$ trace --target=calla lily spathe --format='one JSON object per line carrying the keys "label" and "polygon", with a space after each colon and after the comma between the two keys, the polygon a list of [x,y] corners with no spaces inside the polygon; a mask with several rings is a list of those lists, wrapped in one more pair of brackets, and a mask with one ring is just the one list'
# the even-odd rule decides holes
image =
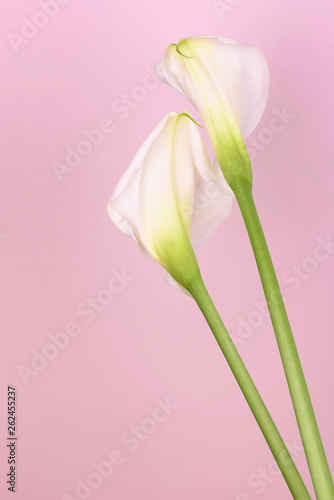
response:
{"label": "calla lily spathe", "polygon": [[[149,259],[154,259],[165,268],[169,275],[167,281],[171,282],[170,277],[185,289],[198,271],[198,266],[194,252],[230,212],[232,204],[232,195],[219,168],[214,169],[209,160],[197,126],[186,112],[180,114],[170,113],[159,122],[139,149],[132,162],[115,187],[108,204],[108,212],[111,219],[120,230],[137,242],[143,255]],[[202,202],[195,211],[194,206],[200,195]]]}
{"label": "calla lily spathe", "polygon": [[243,139],[253,132],[260,119],[266,104],[269,88],[269,71],[265,57],[258,47],[240,44],[228,39],[216,37],[194,37],[182,39],[178,43],[167,46],[163,57],[155,68],[155,73],[160,80],[184,94],[200,113],[210,136],[219,164],[228,183],[232,188],[236,179],[244,178],[248,183],[252,181],[251,165]]}

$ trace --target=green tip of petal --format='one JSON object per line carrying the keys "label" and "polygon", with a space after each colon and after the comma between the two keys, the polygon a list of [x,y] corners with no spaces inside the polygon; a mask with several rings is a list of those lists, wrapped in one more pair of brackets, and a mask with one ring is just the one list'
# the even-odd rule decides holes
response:
{"label": "green tip of petal", "polygon": [[179,114],[182,116],[185,116],[189,118],[189,119],[193,121],[193,123],[200,127],[201,128],[203,128],[202,125],[201,125],[197,122],[195,120],[187,111],[181,111],[183,112]]}
{"label": "green tip of petal", "polygon": [[186,58],[193,58],[193,56],[188,56],[186,55],[182,52],[181,51],[179,46],[181,42],[185,39],[180,40],[177,44],[173,44],[176,48],[176,52],[180,55]]}

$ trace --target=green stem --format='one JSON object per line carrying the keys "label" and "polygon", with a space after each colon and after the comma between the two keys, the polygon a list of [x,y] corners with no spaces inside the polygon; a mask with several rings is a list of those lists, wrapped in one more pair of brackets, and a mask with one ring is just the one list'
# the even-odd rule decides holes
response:
{"label": "green stem", "polygon": [[252,194],[252,186],[241,182],[233,188],[242,214],[252,246],[268,306],[279,349],[292,401],[315,491],[318,500],[334,500],[334,487],[311,401],[301,364],[279,286],[270,254],[256,209]]}
{"label": "green stem", "polygon": [[290,490],[292,495],[295,500],[312,500],[301,477],[264,403],[253,382],[218,313],[207,291],[200,275],[198,275],[187,288],[197,303],[213,333],[228,363],[265,438],[275,459]]}

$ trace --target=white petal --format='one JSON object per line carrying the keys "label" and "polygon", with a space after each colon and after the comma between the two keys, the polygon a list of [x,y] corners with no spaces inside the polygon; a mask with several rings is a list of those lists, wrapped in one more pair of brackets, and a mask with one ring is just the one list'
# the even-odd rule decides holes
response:
{"label": "white petal", "polygon": [[[251,134],[261,117],[266,104],[269,88],[269,71],[265,57],[258,47],[249,45],[240,44],[228,39],[213,37],[197,37],[188,39],[184,51],[185,55],[193,57],[192,61],[197,60],[202,66],[202,71],[206,78],[211,81],[211,92],[213,100],[219,98],[224,103],[228,102],[237,117],[240,129],[244,138]],[[155,69],[157,77],[185,95],[201,113],[203,105],[203,98],[194,79],[194,75],[187,68],[188,59],[177,53],[175,46],[168,46],[164,56]]]}
{"label": "white petal", "polygon": [[[163,262],[166,244],[177,247],[177,242],[184,240],[184,234],[189,241],[189,231],[179,210],[179,200],[177,196],[177,179],[182,176],[180,183],[184,191],[182,194],[183,198],[191,198],[193,189],[191,176],[187,175],[188,169],[183,167],[188,166],[188,159],[191,154],[186,134],[189,121],[186,117],[186,127],[181,129],[183,140],[180,140],[180,134],[176,130],[182,118],[171,117],[167,120],[165,125],[152,144],[146,156],[142,171],[139,192],[139,217],[140,231],[146,247],[156,260]],[[177,165],[173,162],[176,157]]]}
{"label": "white petal", "polygon": [[109,201],[108,208],[109,215],[118,228],[137,242],[144,256],[160,263],[170,275],[167,282],[185,291],[181,283],[187,287],[187,279],[197,266],[193,250],[199,247],[225,217],[230,213],[232,197],[225,188],[225,181],[219,167],[211,165],[197,126],[189,117],[186,111],[181,114],[171,113],[161,120],[141,147],[127,170],[118,183]]}
{"label": "white petal", "polygon": [[233,193],[227,184],[217,162],[212,166],[202,141],[197,127],[192,123],[191,130],[191,134],[192,148],[197,175],[196,192],[194,201],[190,239],[194,250],[198,249],[219,225],[230,213],[232,209],[232,201],[234,197]]}
{"label": "white petal", "polygon": [[160,120],[138,150],[128,168],[121,177],[113,191],[108,203],[107,210],[109,216],[114,223],[122,232],[136,241],[145,257],[151,260],[153,259],[146,250],[140,234],[138,214],[139,212],[139,200],[138,196],[143,164],[147,155],[155,140],[163,129],[168,119],[176,114],[170,113]]}
{"label": "white petal", "polygon": [[[184,198],[179,207],[188,214],[191,213],[191,218],[190,241],[195,251],[204,243],[224,219],[228,217],[232,209],[232,203],[234,195],[223,176],[217,160],[212,167],[199,132],[199,127],[192,122],[188,122],[189,127],[192,155],[192,162],[189,157],[184,159],[179,163],[182,168],[176,169],[186,175],[188,169],[188,186],[190,182],[193,187],[194,191],[191,204],[187,205]],[[182,287],[167,273],[165,280],[166,283],[179,289],[188,294],[188,292]],[[187,141],[183,130],[183,134],[178,137],[184,141]],[[183,185],[180,181],[181,186],[186,186],[186,181]],[[183,158],[179,154],[178,159]],[[190,180],[192,176],[194,180]]]}

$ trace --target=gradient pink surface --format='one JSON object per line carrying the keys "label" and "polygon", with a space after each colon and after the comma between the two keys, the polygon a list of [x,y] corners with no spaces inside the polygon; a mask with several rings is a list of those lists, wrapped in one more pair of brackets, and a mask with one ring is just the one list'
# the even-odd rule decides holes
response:
{"label": "gradient pink surface", "polygon": [[[17,0],[8,4],[1,20],[0,214],[1,317],[1,428],[0,497],[5,499],[14,497],[7,489],[7,384],[17,388],[17,455],[16,500],[131,499],[253,500],[259,497],[268,500],[290,499],[290,493],[273,463],[273,458],[214,339],[193,300],[163,283],[164,271],[156,264],[143,260],[136,245],[118,231],[108,219],[106,205],[113,188],[145,137],[164,114],[186,108],[198,116],[184,97],[155,81],[151,72],[167,44],[186,36],[210,34],[260,46],[268,61],[271,75],[270,95],[263,118],[247,143],[252,157],[255,196],[287,306],[331,468],[334,469],[333,341],[334,239],[333,61],[334,37],[332,26],[334,7],[332,2],[253,0],[138,2]],[[232,213],[197,254],[205,282],[283,437],[287,440],[307,485],[311,484],[270,321],[261,305],[264,298],[248,239],[236,204]],[[87,147],[87,134],[100,126],[104,131],[89,137],[96,143]],[[206,136],[206,143],[211,158],[214,154]]]}

